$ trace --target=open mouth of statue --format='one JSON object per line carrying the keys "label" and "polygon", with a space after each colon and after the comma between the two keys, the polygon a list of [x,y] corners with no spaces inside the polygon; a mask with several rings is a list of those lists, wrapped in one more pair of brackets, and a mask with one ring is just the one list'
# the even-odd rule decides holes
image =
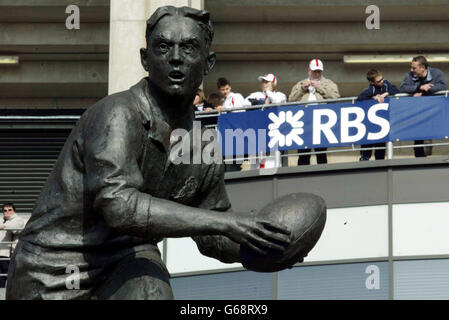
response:
{"label": "open mouth of statue", "polygon": [[174,71],[170,72],[168,77],[172,83],[182,83],[184,81],[184,77],[185,78],[183,73],[179,71]]}

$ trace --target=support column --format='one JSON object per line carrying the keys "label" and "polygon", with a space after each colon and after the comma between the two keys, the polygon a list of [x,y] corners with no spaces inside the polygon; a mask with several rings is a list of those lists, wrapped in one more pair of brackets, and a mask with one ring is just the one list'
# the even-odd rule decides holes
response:
{"label": "support column", "polygon": [[184,6],[189,6],[198,9],[204,8],[204,0],[111,0],[110,13],[110,30],[109,53],[109,72],[108,93],[110,94],[129,89],[133,85],[146,76],[146,72],[141,65],[139,52],[141,48],[146,46],[145,35],[146,21],[158,7],[166,5],[171,5],[179,7]]}

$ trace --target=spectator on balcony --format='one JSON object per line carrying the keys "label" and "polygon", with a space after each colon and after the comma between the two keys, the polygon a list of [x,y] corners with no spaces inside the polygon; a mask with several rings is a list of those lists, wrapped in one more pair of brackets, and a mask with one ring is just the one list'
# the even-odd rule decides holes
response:
{"label": "spectator on balcony", "polygon": [[[430,67],[427,59],[423,56],[417,56],[412,59],[410,72],[406,74],[402,82],[400,90],[403,93],[411,94],[415,97],[431,95],[439,91],[447,90],[447,86],[444,73],[439,69]],[[414,150],[415,157],[426,157],[426,152],[424,151],[424,147],[415,147]],[[424,144],[424,140],[417,140],[413,142],[416,145]]]}
{"label": "spectator on balcony", "polygon": [[318,59],[314,59],[310,61],[308,71],[308,78],[305,79],[299,82],[293,87],[289,97],[288,101],[292,102],[296,101],[303,102],[308,102],[325,99],[332,99],[340,97],[338,87],[332,80],[328,79],[323,76],[324,66],[322,61]]}
{"label": "spectator on balcony", "polygon": [[[278,81],[277,77],[273,74],[267,74],[258,77],[258,81],[261,82],[261,91],[251,93],[245,100],[245,105],[258,105],[287,103],[287,98],[285,94],[276,90],[277,88]],[[259,168],[265,165],[263,161],[263,165],[258,158],[256,162],[251,164],[251,169]],[[283,158],[283,165],[287,165],[287,158]],[[283,151],[284,154],[287,151]]]}
{"label": "spectator on balcony", "polygon": [[[202,89],[198,89],[193,104],[194,111],[204,112],[209,113],[211,112],[216,108],[206,100],[205,94],[203,90]],[[212,116],[196,115],[195,118],[198,122],[199,120],[203,126],[209,126],[216,125],[217,123],[217,118],[216,116]]]}
{"label": "spectator on balcony", "polygon": [[[225,111],[232,111],[232,109],[243,107],[245,103],[244,97],[241,94],[232,92],[231,82],[227,79],[222,77],[217,80],[217,88],[224,98],[223,104],[216,107],[216,111],[220,112]],[[244,111],[243,109],[239,111]]]}
{"label": "spectator on balcony", "polygon": [[261,91],[255,92],[250,94],[245,100],[245,105],[254,105],[275,104],[284,103],[288,100],[284,93],[276,91],[277,81],[277,77],[273,74],[266,74],[257,78],[261,83]]}
{"label": "spectator on balcony", "polygon": [[358,97],[357,100],[367,100],[372,99],[376,100],[380,103],[383,103],[385,97],[399,93],[399,89],[388,81],[384,79],[382,73],[375,69],[369,69],[366,77],[369,83],[368,88],[363,91]]}
{"label": "spectator on balcony", "polygon": [[[289,102],[299,101],[300,102],[311,102],[324,99],[334,99],[340,97],[338,87],[332,80],[328,79],[323,76],[324,66],[322,61],[318,59],[314,59],[309,62],[308,73],[308,78],[305,79],[297,83],[292,89],[288,99]],[[310,164],[310,149],[308,150],[299,150],[300,155],[298,159],[298,165],[306,165]],[[327,163],[327,154],[317,154],[317,164],[323,164]],[[315,150],[319,152],[327,150],[325,148],[316,148]]]}
{"label": "spectator on balcony", "polygon": [[[385,80],[381,72],[375,69],[369,69],[366,77],[369,83],[368,88],[363,91],[358,97],[357,100],[367,100],[372,99],[377,100],[378,103],[383,103],[385,98],[390,95],[394,95],[400,92],[399,91],[396,86]],[[370,159],[372,154],[372,150],[371,149],[367,150],[362,150],[360,153],[360,161],[366,161]],[[376,149],[374,153],[376,160],[380,160],[385,158],[385,149]],[[385,143],[380,143],[376,144],[370,144],[362,145],[362,148],[385,147]]]}
{"label": "spectator on balcony", "polygon": [[[212,93],[208,96],[207,101],[208,105],[209,104],[212,109],[212,110],[216,111],[216,109],[218,106],[223,104],[223,99],[221,95],[217,93]],[[212,125],[216,126],[218,118],[216,114],[215,116],[209,117],[204,119],[203,123],[205,123],[205,125]]]}
{"label": "spectator on balcony", "polygon": [[195,111],[199,111],[210,112],[213,110],[213,106],[207,102],[204,92],[202,89],[198,89],[193,103],[194,109]]}
{"label": "spectator on balcony", "polygon": [[430,68],[428,61],[424,56],[417,56],[412,59],[410,72],[406,74],[402,82],[400,89],[401,92],[411,94],[414,96],[431,95],[439,91],[447,90],[447,86],[444,73],[440,69],[434,68]]}
{"label": "spectator on balcony", "polygon": [[[0,224],[0,274],[7,274],[9,265],[9,259],[17,241],[15,237],[20,231],[16,229],[23,229],[25,222],[21,217],[17,215],[15,211],[15,207],[13,203],[5,203],[2,207],[3,215],[3,219]],[[7,276],[0,276],[0,288],[5,288]]]}
{"label": "spectator on balcony", "polygon": [[212,93],[208,96],[207,101],[215,110],[218,106],[219,106],[223,104],[223,98],[220,94],[216,93]]}
{"label": "spectator on balcony", "polygon": [[[230,111],[233,109],[243,107],[245,102],[244,98],[241,94],[232,92],[231,84],[229,80],[223,77],[217,80],[217,88],[222,96],[223,98],[220,104],[214,109],[218,112],[226,111]],[[241,171],[241,164],[237,163],[234,159],[232,163],[229,162],[225,163],[225,171]]]}

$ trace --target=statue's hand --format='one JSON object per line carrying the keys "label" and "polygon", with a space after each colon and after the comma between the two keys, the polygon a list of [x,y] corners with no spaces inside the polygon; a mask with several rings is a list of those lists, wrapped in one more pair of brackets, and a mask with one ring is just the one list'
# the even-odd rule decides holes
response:
{"label": "statue's hand", "polygon": [[244,244],[263,255],[268,254],[267,249],[274,250],[282,254],[289,245],[291,241],[290,236],[290,232],[287,227],[271,220],[250,215],[236,214],[232,214],[227,217],[228,221],[225,235],[229,237],[232,240],[240,244]]}

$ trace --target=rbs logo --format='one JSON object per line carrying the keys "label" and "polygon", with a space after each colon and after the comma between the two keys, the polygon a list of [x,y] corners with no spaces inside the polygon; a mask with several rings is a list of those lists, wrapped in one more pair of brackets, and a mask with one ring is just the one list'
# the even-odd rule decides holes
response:
{"label": "rbs logo", "polygon": [[[362,107],[344,107],[339,110],[339,114],[335,111],[331,109],[314,109],[312,112],[312,130],[305,131],[303,117],[305,114],[304,110],[299,110],[295,114],[291,111],[275,113],[271,112],[268,116],[272,123],[268,125],[270,139],[268,147],[273,148],[276,144],[280,147],[291,147],[293,143],[297,146],[302,146],[313,147],[307,144],[311,143],[316,146],[327,143],[321,139],[325,137],[330,144],[356,143],[366,137],[366,140],[373,141],[385,138],[390,133],[390,126],[389,121],[378,114],[380,110],[388,111],[389,103],[379,103],[371,106],[366,113]],[[368,132],[367,123],[372,123],[368,127],[376,132]],[[380,126],[380,130],[376,129]]]}
{"label": "rbs logo", "polygon": [[[371,141],[383,139],[390,133],[390,125],[388,120],[379,116],[376,112],[383,110],[388,111],[389,103],[381,103],[371,106],[367,112],[362,108],[356,106],[354,107],[341,108],[339,116],[334,110],[328,109],[317,109],[313,110],[313,144],[318,145],[322,143],[322,133],[331,144],[346,143],[354,143],[360,141],[367,134],[366,139]],[[376,132],[367,132],[367,128],[363,122],[367,116],[369,122],[380,127],[380,130]],[[340,132],[336,133],[334,128],[337,124],[339,118],[340,120]],[[340,139],[336,138],[338,134]]]}

